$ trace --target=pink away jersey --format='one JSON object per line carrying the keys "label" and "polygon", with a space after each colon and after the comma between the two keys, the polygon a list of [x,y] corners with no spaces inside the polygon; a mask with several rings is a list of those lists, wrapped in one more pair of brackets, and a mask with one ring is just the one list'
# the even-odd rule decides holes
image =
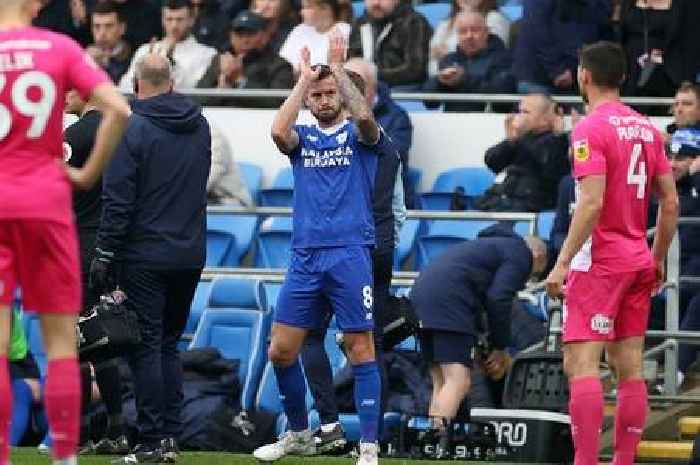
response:
{"label": "pink away jersey", "polygon": [[662,136],[646,117],[642,116],[620,102],[606,102],[599,106],[576,126],[572,136],[574,178],[578,180],[588,175],[606,175],[606,181],[603,207],[600,218],[590,237],[572,261],[570,270],[587,271],[593,267],[600,273],[607,274],[641,270],[653,266],[653,261],[646,239],[648,207],[654,177],[671,172],[670,165],[666,157]]}
{"label": "pink away jersey", "polygon": [[71,186],[61,165],[63,117],[66,93],[75,88],[86,101],[96,86],[109,81],[108,77],[78,45],[68,37],[41,29],[27,27],[0,31],[0,220],[24,218],[55,221],[63,223],[72,221],[71,204]]}

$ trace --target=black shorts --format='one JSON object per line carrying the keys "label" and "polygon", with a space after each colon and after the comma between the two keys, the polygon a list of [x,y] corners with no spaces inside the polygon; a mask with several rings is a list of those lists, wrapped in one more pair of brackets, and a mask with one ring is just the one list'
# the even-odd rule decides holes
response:
{"label": "black shorts", "polygon": [[471,368],[473,364],[473,351],[475,344],[475,340],[474,336],[464,333],[449,331],[425,329],[420,329],[420,336],[421,350],[425,361],[429,363],[459,363]]}

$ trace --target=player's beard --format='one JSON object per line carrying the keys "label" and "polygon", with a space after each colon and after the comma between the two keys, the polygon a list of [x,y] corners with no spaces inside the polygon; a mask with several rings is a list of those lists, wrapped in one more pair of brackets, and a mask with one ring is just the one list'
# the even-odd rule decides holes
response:
{"label": "player's beard", "polygon": [[337,119],[341,111],[341,107],[337,107],[337,108],[320,111],[312,111],[313,116],[317,119],[319,123],[324,124],[329,124],[334,123]]}

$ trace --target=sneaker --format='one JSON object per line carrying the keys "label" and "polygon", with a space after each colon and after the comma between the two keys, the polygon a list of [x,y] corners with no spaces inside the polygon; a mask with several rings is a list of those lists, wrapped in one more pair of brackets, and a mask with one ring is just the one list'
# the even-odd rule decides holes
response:
{"label": "sneaker", "polygon": [[336,452],[342,452],[345,448],[347,441],[344,435],[344,431],[338,422],[331,431],[325,432],[320,428],[315,432],[314,437],[317,454],[324,454]]}
{"label": "sneaker", "polygon": [[176,441],[174,438],[166,438],[161,441],[161,447],[163,458],[165,463],[174,463],[177,461],[179,453],[180,452]]}
{"label": "sneaker", "polygon": [[378,465],[378,445],[375,443],[362,443],[362,441],[359,445],[359,457],[357,460],[356,465]]}
{"label": "sneaker", "polygon": [[163,451],[160,447],[156,447],[140,444],[135,447],[131,453],[119,458],[112,460],[111,465],[135,465],[143,463],[164,463]]}
{"label": "sneaker", "polygon": [[93,445],[93,453],[100,455],[124,455],[129,453],[129,448],[128,441],[125,435],[121,435],[115,439],[104,438]]}
{"label": "sneaker", "polygon": [[257,448],[252,455],[257,459],[264,462],[271,462],[279,459],[289,454],[300,455],[314,455],[316,451],[314,437],[309,429],[299,432],[289,431],[282,434],[277,442]]}

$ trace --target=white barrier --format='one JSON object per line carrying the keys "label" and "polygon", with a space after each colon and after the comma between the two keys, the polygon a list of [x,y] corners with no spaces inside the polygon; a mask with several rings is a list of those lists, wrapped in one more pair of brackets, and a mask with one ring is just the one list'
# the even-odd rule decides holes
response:
{"label": "white barrier", "polygon": [[[423,173],[420,190],[429,190],[435,178],[439,173],[451,168],[463,166],[483,166],[484,153],[488,148],[501,140],[504,136],[503,121],[505,115],[493,113],[467,113],[418,112],[410,114],[414,129],[414,139],[410,157],[410,165],[421,169]],[[287,159],[278,152],[272,142],[269,133],[275,110],[221,108],[205,108],[205,115],[227,136],[233,147],[236,160],[259,164],[263,169],[263,186],[269,186],[278,170],[288,164]],[[661,129],[669,122],[669,118],[653,118],[656,125]],[[309,114],[302,114],[301,118],[308,118]]]}

